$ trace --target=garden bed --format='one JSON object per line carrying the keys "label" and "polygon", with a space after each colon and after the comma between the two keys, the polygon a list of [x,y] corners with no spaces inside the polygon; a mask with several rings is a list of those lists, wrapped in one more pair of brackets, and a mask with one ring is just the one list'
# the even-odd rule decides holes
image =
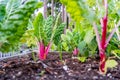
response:
{"label": "garden bed", "polygon": [[[11,59],[5,59],[1,61],[0,62],[0,80],[120,80],[120,65],[119,65],[116,67],[112,69],[108,69],[108,70],[107,74],[103,76],[104,75],[99,74],[99,60],[98,58],[94,59],[89,58],[85,61],[87,62],[81,63],[79,60],[71,58],[71,55],[67,53],[63,53],[63,61],[60,60],[59,55],[57,52],[48,53],[50,54],[47,56],[47,60],[43,61],[38,60],[36,61],[37,62],[33,61],[31,54],[19,57],[14,57]],[[116,61],[120,64],[120,61],[118,60]]]}

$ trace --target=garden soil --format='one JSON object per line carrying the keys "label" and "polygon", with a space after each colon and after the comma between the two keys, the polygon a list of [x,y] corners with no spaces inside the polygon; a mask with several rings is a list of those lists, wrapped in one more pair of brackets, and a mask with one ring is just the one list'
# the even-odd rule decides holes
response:
{"label": "garden soil", "polygon": [[105,75],[101,75],[99,72],[99,58],[89,58],[83,63],[76,59],[77,58],[72,58],[71,59],[72,55],[68,53],[64,53],[62,54],[63,58],[62,60],[60,59],[59,54],[58,52],[51,52],[53,53],[49,53],[46,60],[42,61],[41,62],[40,60],[34,61],[31,54],[17,57],[14,57],[10,59],[5,59],[1,61],[0,62],[0,80],[120,80],[120,60],[118,60],[116,59],[118,63],[118,66],[112,69],[108,69],[107,74]]}

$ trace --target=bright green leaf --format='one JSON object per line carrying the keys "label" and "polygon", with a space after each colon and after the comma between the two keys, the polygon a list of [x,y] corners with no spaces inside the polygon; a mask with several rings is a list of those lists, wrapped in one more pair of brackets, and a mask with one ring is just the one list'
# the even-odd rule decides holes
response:
{"label": "bright green leaf", "polygon": [[86,61],[86,57],[78,57],[76,58],[82,62],[85,62]]}
{"label": "bright green leaf", "polygon": [[107,60],[105,65],[106,69],[108,68],[112,68],[117,66],[119,64],[114,60],[108,60],[110,59]]}
{"label": "bright green leaf", "polygon": [[88,32],[87,30],[85,37],[84,36],[84,40],[88,45],[94,37],[93,30],[89,30]]}

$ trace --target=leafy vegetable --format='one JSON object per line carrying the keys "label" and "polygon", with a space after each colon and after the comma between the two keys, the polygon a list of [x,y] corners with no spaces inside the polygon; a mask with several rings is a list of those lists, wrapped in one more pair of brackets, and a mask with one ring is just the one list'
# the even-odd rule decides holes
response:
{"label": "leafy vegetable", "polygon": [[41,1],[39,4],[36,0],[28,0],[24,3],[20,3],[22,2],[19,0],[9,0],[6,5],[5,10],[6,13],[3,19],[2,20],[0,28],[0,38],[1,36],[0,42],[1,46],[0,47],[0,51],[8,51],[12,50],[16,48],[16,45],[18,45],[20,39],[25,32],[26,31],[30,16],[34,13],[34,10],[42,6],[42,5]]}
{"label": "leafy vegetable", "polygon": [[[50,15],[47,19],[43,19],[43,17],[41,13],[38,13],[34,20],[32,21],[34,22],[29,21],[33,24],[30,24],[33,26],[32,29],[29,29],[32,31],[30,35],[28,36],[32,36],[31,39],[32,40],[36,42],[38,46],[39,52],[39,57],[41,60],[45,60],[48,53],[52,45],[52,44],[57,45],[60,41],[61,36],[60,38],[60,36],[63,32],[65,25],[64,23],[63,23],[59,25],[58,22],[60,15],[59,13],[56,19],[55,19],[51,16]],[[27,43],[27,39],[25,35],[30,33],[27,32],[30,30],[27,30],[23,37],[22,36],[21,41],[24,41],[24,39]],[[33,42],[32,44],[34,44]]]}

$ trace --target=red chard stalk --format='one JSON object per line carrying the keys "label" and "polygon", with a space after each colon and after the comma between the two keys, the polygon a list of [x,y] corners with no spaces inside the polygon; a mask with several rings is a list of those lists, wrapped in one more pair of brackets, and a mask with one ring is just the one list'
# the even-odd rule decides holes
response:
{"label": "red chard stalk", "polygon": [[101,45],[102,49],[105,49],[106,38],[107,28],[107,16],[106,16],[102,19],[103,21],[102,32],[102,36]]}
{"label": "red chard stalk", "polygon": [[105,15],[102,19],[101,25],[102,27],[102,35],[101,44],[101,48],[99,52],[100,56],[100,68],[99,66],[100,72],[105,73],[106,73],[105,68],[106,57],[105,52],[106,48],[105,44],[106,46],[106,41],[107,27],[107,20],[108,22],[107,11],[108,11],[107,8],[108,10],[107,5],[107,0],[104,0],[105,11]]}
{"label": "red chard stalk", "polygon": [[41,41],[39,44],[39,57],[41,60],[45,60],[47,55],[48,55],[48,53],[50,49],[52,43],[51,42],[45,47],[43,42]]}
{"label": "red chard stalk", "polygon": [[52,43],[51,41],[49,44],[48,42],[47,48],[46,46],[45,51],[46,55],[47,55],[51,47]]}
{"label": "red chard stalk", "polygon": [[103,22],[102,29],[102,34],[101,47],[102,49],[100,51],[100,71],[104,73],[105,72],[104,68],[105,70],[105,64],[106,58],[105,51],[106,47],[105,46],[106,42],[106,38],[107,28],[107,15],[101,20],[103,21],[102,24]]}
{"label": "red chard stalk", "polygon": [[78,55],[79,51],[78,48],[75,47],[73,51],[73,55]]}
{"label": "red chard stalk", "polygon": [[100,59],[100,64],[99,69],[102,74],[105,74],[106,72],[105,67],[106,59],[106,55],[105,51],[107,46],[106,47],[106,43],[107,39],[106,41],[107,28],[108,16],[108,9],[107,0],[103,0],[105,11],[105,15],[101,20],[102,33],[102,37],[100,41],[100,36],[98,32],[98,30],[95,23],[93,23],[94,31],[95,29],[96,39],[98,44]]}
{"label": "red chard stalk", "polygon": [[79,51],[78,48],[75,47],[73,51],[73,55],[78,55]]}
{"label": "red chard stalk", "polygon": [[43,42],[41,42],[43,41],[39,42],[38,46],[39,44],[39,58],[42,60],[46,59],[45,47]]}

